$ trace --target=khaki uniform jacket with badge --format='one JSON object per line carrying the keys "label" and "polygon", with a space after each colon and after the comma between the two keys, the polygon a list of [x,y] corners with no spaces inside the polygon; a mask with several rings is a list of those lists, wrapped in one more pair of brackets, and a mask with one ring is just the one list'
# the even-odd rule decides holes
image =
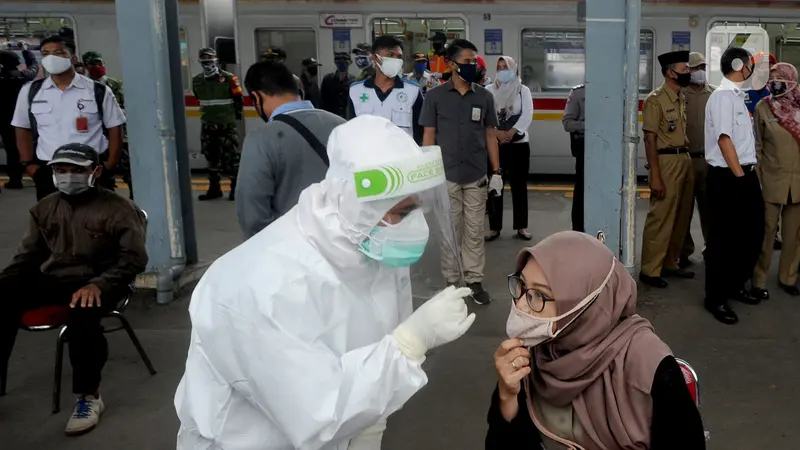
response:
{"label": "khaki uniform jacket with badge", "polygon": [[793,203],[800,203],[800,146],[794,136],[779,123],[770,106],[766,100],[761,100],[756,107],[754,116],[755,128],[757,164],[758,172],[761,182],[764,201],[768,203],[779,204],[786,204],[790,193]]}
{"label": "khaki uniform jacket with badge", "polygon": [[645,101],[643,108],[643,131],[655,133],[657,135],[656,146],[657,150],[688,147],[689,143],[686,130],[686,99],[682,92],[676,92],[663,83],[662,86],[651,92]]}

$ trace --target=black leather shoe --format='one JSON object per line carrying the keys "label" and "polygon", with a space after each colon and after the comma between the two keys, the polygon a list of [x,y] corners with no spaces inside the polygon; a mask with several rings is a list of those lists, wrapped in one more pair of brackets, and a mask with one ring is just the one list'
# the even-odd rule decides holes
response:
{"label": "black leather shoe", "polygon": [[742,289],[732,298],[746,304],[751,305],[758,305],[761,301],[761,299],[752,295],[747,289]]}
{"label": "black leather shoe", "polygon": [[518,230],[516,235],[517,237],[518,238],[523,240],[528,241],[532,240],[532,236],[529,232],[525,231],[520,231]]}
{"label": "black leather shoe", "polygon": [[650,286],[661,289],[665,288],[669,285],[663,278],[659,277],[653,277],[640,274],[639,278],[641,282]]}
{"label": "black leather shoe", "polygon": [[754,287],[750,291],[750,295],[754,298],[758,299],[759,300],[768,300],[770,297],[768,290]]}
{"label": "black leather shoe", "polygon": [[780,287],[787,293],[792,296],[800,296],[800,290],[796,286],[790,285],[779,284]]}
{"label": "black leather shoe", "polygon": [[694,272],[681,269],[662,269],[662,273],[661,273],[663,277],[673,277],[678,278],[689,279],[694,278],[695,274]]}
{"label": "black leather shoe", "polygon": [[688,256],[684,257],[680,257],[678,261],[678,265],[679,269],[685,269],[693,265],[695,263],[694,262],[690,260]]}
{"label": "black leather shoe", "polygon": [[738,323],[738,317],[735,312],[731,309],[729,305],[725,304],[720,304],[722,305],[712,306],[706,305],[706,309],[720,322],[731,325]]}
{"label": "black leather shoe", "polygon": [[490,242],[495,240],[500,237],[500,232],[498,231],[491,231],[483,237],[485,242]]}

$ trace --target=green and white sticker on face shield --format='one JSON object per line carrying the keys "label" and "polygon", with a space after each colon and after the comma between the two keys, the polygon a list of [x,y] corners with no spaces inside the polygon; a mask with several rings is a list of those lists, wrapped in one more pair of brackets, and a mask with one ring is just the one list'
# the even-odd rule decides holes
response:
{"label": "green and white sticker on face shield", "polygon": [[436,146],[422,148],[424,153],[417,156],[377,166],[361,167],[354,174],[356,193],[358,200],[362,202],[399,197],[404,197],[445,184],[445,172],[440,147]]}

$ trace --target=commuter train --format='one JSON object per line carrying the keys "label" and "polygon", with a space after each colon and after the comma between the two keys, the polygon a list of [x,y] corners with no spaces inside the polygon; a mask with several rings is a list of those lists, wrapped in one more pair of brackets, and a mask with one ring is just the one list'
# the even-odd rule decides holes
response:
{"label": "commuter train", "polygon": [[[314,56],[322,63],[321,74],[334,70],[333,52],[350,51],[359,42],[371,42],[375,35],[392,34],[402,39],[406,60],[416,51],[428,51],[432,34],[442,30],[450,39],[465,38],[475,43],[489,65],[488,76],[494,78],[497,56],[503,54],[517,59],[524,82],[534,89],[534,120],[531,126],[531,174],[574,174],[574,162],[569,149],[569,138],[562,128],[561,119],[570,87],[584,82],[584,51],[585,23],[579,17],[577,1],[433,1],[371,2],[354,0],[317,3],[299,1],[239,0],[238,5],[238,51],[242,73],[271,45],[281,46],[288,55],[287,64],[299,75],[301,59]],[[768,31],[771,49],[781,61],[800,63],[800,3],[793,0],[777,0],[769,2],[746,0],[643,0],[641,26],[640,94],[642,99],[663,81],[656,59],[658,54],[678,49],[704,52],[706,32],[714,25],[721,23],[759,25]],[[91,50],[103,53],[110,76],[121,77],[120,59],[126,57],[118,42],[113,0],[5,0],[0,5],[0,44],[12,47],[21,39],[34,46],[39,40],[66,25],[74,29],[79,53]],[[204,168],[205,161],[199,152],[199,107],[191,92],[191,77],[201,71],[196,52],[202,45],[200,8],[196,0],[180,4],[182,76],[185,90],[187,133],[193,168]],[[260,127],[261,121],[246,98],[246,128]],[[640,144],[639,173],[644,174],[644,147]],[[0,164],[5,155],[0,152]]]}

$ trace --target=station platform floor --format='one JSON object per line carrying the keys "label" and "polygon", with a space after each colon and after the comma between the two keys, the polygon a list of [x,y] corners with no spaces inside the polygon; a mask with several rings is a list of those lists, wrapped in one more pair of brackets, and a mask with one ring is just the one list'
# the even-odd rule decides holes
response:
{"label": "station platform floor", "polygon": [[[693,270],[698,273],[694,280],[674,280],[665,291],[639,287],[639,309],[676,354],[691,363],[699,374],[703,418],[710,435],[709,450],[795,448],[800,440],[800,398],[798,394],[800,365],[800,299],[790,297],[777,288],[777,252],[768,283],[773,298],[756,307],[733,303],[742,321],[734,327],[717,323],[702,307],[704,267],[698,251],[702,246],[697,218],[692,231],[699,242]],[[126,335],[120,332],[109,334],[110,358],[104,372],[102,390],[107,409],[97,429],[83,437],[69,438],[62,435],[72,401],[69,393],[71,369],[65,360],[63,379],[62,413],[51,416],[50,401],[56,332],[36,333],[20,332],[9,370],[8,395],[0,398],[0,435],[3,447],[23,450],[54,449],[158,450],[174,448],[178,422],[173,405],[174,391],[183,372],[191,324],[187,312],[190,290],[168,305],[157,305],[152,291],[139,291],[127,314],[159,374],[150,377]],[[424,363],[430,382],[400,411],[391,417],[383,443],[383,450],[482,449],[489,403],[496,380],[492,357],[495,349],[505,337],[505,324],[511,305],[506,289],[506,275],[512,270],[517,252],[528,243],[513,238],[513,230],[505,230],[501,238],[488,244],[485,285],[495,301],[485,306],[468,305],[479,317],[464,338],[434,351]],[[241,242],[233,203],[226,200],[194,203],[200,260],[209,263]],[[530,230],[536,241],[570,226],[569,186],[558,189],[533,189],[529,192]],[[0,263],[3,267],[10,260],[25,228],[28,208],[36,202],[33,187],[18,191],[3,190],[0,197]],[[413,274],[416,307],[443,286],[434,245]],[[637,202],[637,223],[640,236],[648,204],[643,198]],[[506,201],[506,223],[511,225],[510,199]],[[196,190],[205,190],[199,182]]]}

